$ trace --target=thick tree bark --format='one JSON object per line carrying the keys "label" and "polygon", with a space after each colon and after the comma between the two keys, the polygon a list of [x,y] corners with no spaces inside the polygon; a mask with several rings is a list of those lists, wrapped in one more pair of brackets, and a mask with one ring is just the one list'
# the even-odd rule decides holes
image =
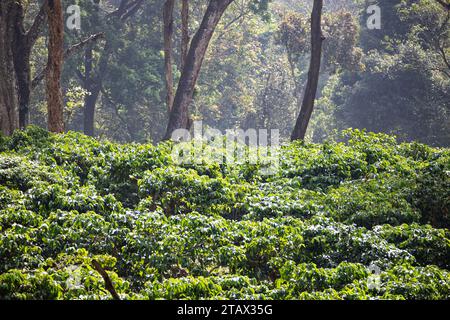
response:
{"label": "thick tree bark", "polygon": [[311,17],[311,54],[310,63],[307,82],[305,90],[304,96],[299,115],[297,119],[295,127],[291,136],[291,140],[304,139],[309,122],[314,106],[318,84],[321,62],[323,36],[321,28],[321,20],[323,4],[323,0],[314,0],[314,2]]}
{"label": "thick tree bark", "polygon": [[14,37],[12,45],[14,57],[14,63],[17,81],[19,108],[19,127],[22,129],[26,127],[29,123],[29,105],[32,88],[31,81],[31,75],[30,58],[32,49],[42,30],[46,19],[46,8],[48,1],[44,1],[28,32],[25,30],[24,23],[25,18],[24,11],[24,5],[23,1],[16,1]]}
{"label": "thick tree bark", "polygon": [[11,44],[12,44],[14,37],[14,19],[16,7],[14,0],[2,0],[0,4],[0,128],[2,133],[6,135],[12,134],[14,130],[18,128],[18,103],[16,87],[16,79],[14,69],[13,53]]}
{"label": "thick tree bark", "polygon": [[165,75],[166,97],[166,104],[168,112],[170,113],[173,103],[174,98],[173,75],[172,49],[173,27],[173,13],[175,0],[166,0],[163,10],[164,32],[164,41]]}
{"label": "thick tree bark", "polygon": [[19,107],[19,127],[23,128],[27,126],[29,122],[28,116],[29,114],[29,106],[31,90],[31,78],[30,57],[32,45],[27,42],[27,35],[23,24],[24,18],[24,12],[23,3],[19,1],[15,3],[16,7],[15,14],[14,39],[12,45],[14,57],[14,64],[17,84]]}
{"label": "thick tree bark", "polygon": [[50,132],[61,133],[64,131],[63,104],[61,86],[61,76],[64,52],[63,42],[64,38],[64,25],[63,12],[61,0],[49,0],[47,8],[49,31],[48,62],[46,80],[48,119],[48,128]]}
{"label": "thick tree bark", "polygon": [[14,36],[14,40],[12,44],[14,57],[14,63],[17,81],[19,108],[19,127],[22,129],[29,124],[29,105],[32,88],[31,83],[31,75],[30,58],[32,49],[42,30],[46,17],[46,8],[48,1],[44,1],[30,29],[26,32],[24,25],[25,16],[24,15],[24,5],[23,1],[15,1],[16,9]]}
{"label": "thick tree bark", "polygon": [[39,36],[45,21],[46,16],[45,7],[47,2],[45,0],[27,33],[24,26],[24,4],[22,0],[4,0],[1,4],[3,31],[8,33],[1,36],[4,42],[2,50],[5,58],[9,59],[8,64],[13,64],[14,69],[10,71],[8,66],[4,66],[4,70],[8,70],[8,76],[2,79],[3,82],[10,81],[8,85],[4,84],[3,88],[10,87],[15,89],[1,92],[2,97],[0,99],[4,101],[10,100],[14,96],[13,100],[17,102],[19,106],[9,103],[13,111],[19,115],[11,114],[12,118],[18,118],[18,127],[23,128],[28,124],[29,114],[29,106],[31,90],[31,76],[30,59],[31,51],[36,41]]}
{"label": "thick tree bark", "polygon": [[189,0],[182,0],[182,5],[181,14],[182,22],[181,29],[182,33],[181,42],[181,70],[183,70],[188,52],[190,39],[189,34]]}
{"label": "thick tree bark", "polygon": [[170,139],[173,131],[180,128],[189,128],[189,117],[188,110],[189,106],[192,101],[194,89],[200,72],[205,55],[211,39],[216,28],[223,14],[227,8],[234,0],[211,0],[208,6],[200,26],[192,40],[186,60],[185,66],[182,72],[174,100],[165,136],[166,140]]}

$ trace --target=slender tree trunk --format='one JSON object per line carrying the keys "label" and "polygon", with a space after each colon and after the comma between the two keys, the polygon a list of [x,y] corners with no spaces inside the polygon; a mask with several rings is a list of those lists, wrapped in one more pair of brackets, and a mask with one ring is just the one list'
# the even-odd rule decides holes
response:
{"label": "slender tree trunk", "polygon": [[89,93],[86,97],[84,103],[84,133],[90,136],[94,136],[95,132],[94,126],[95,120],[95,111],[96,103],[101,91],[103,84],[103,78],[107,70],[109,59],[112,52],[112,48],[109,42],[107,40],[98,64],[97,73],[94,72],[92,67],[93,63],[92,46],[89,46],[86,51],[85,58],[85,76],[84,87]]}
{"label": "slender tree trunk", "polygon": [[182,17],[182,25],[181,54],[181,70],[183,70],[188,52],[190,39],[189,32],[189,0],[182,0],[181,19]]}
{"label": "slender tree trunk", "polygon": [[90,136],[94,136],[95,131],[94,130],[95,114],[95,110],[96,102],[98,98],[100,90],[94,89],[90,89],[92,90],[90,94],[85,98],[84,107],[84,134]]}
{"label": "slender tree trunk", "polygon": [[93,91],[93,79],[92,70],[93,58],[92,45],[88,45],[86,48],[84,58],[84,67],[85,71],[84,76],[84,88],[88,93],[84,100],[84,134],[91,136],[93,136],[94,132],[94,123],[95,103],[98,96],[92,96]]}
{"label": "slender tree trunk", "polygon": [[[0,92],[0,100],[3,105],[0,112],[2,119],[2,126],[9,127],[5,123],[5,119],[10,118],[12,125],[15,129],[19,127],[24,128],[28,123],[29,113],[28,109],[29,105],[31,89],[31,76],[30,59],[31,51],[40,33],[45,21],[45,9],[47,2],[45,0],[27,33],[25,30],[24,23],[24,4],[22,0],[2,0],[0,7],[0,16],[2,27],[2,31],[0,36],[2,39],[1,51],[2,67],[0,67],[2,72],[2,88]],[[11,131],[11,129],[2,129],[3,132]],[[10,68],[12,63],[13,69]]]}
{"label": "slender tree trunk", "polygon": [[30,57],[28,52],[21,55],[15,55],[18,57],[17,62],[15,68],[16,75],[17,79],[18,95],[19,107],[19,127],[22,129],[26,127],[29,123],[29,108],[31,92],[31,78]]}
{"label": "slender tree trunk", "polygon": [[164,46],[165,68],[165,74],[166,96],[166,104],[168,112],[170,113],[173,103],[174,98],[173,75],[172,47],[173,29],[173,13],[175,0],[166,0],[163,11],[164,29]]}
{"label": "slender tree trunk", "polygon": [[269,110],[270,106],[268,102],[268,95],[270,90],[271,90],[270,86],[271,86],[272,73],[269,73],[266,78],[266,82],[262,98],[262,112],[261,117],[257,123],[259,122],[259,127],[262,128],[267,128],[269,123],[270,123],[270,112]]}
{"label": "slender tree trunk", "polygon": [[13,20],[15,13],[15,0],[2,0],[0,3],[0,129],[3,134],[8,135],[12,134],[14,130],[18,128],[18,103],[16,87],[16,82],[13,57],[12,46],[14,31],[14,25]]}
{"label": "slender tree trunk", "polygon": [[12,44],[12,48],[14,57],[14,63],[17,85],[17,90],[19,105],[19,127],[22,129],[26,127],[29,123],[29,106],[32,87],[31,75],[30,58],[33,47],[40,34],[46,19],[46,12],[47,1],[44,1],[30,28],[27,33],[24,26],[25,15],[24,2],[23,0],[15,1],[14,20],[14,36]]}
{"label": "slender tree trunk", "polygon": [[301,85],[299,79],[296,74],[295,71],[295,63],[291,53],[288,52],[288,61],[290,68],[291,76],[294,83],[294,91],[293,93],[296,100],[297,105],[299,105],[300,107],[301,99]]}
{"label": "slender tree trunk", "polygon": [[[95,132],[94,126],[95,120],[95,113],[96,103],[102,89],[104,76],[107,71],[109,60],[113,52],[113,47],[111,41],[107,39],[103,51],[99,59],[98,66],[96,71],[93,70],[92,65],[93,58],[92,55],[92,48],[90,48],[90,52],[85,57],[85,74],[82,81],[85,89],[90,93],[85,99],[84,104],[84,133],[90,136],[94,136]],[[118,19],[123,24],[115,30],[121,33],[121,28],[126,20],[134,15],[142,5],[144,1],[142,0],[135,1],[130,5],[129,0],[121,0],[119,7],[114,14]],[[86,60],[89,60],[89,67],[86,69]]]}
{"label": "slender tree trunk", "polygon": [[[101,78],[100,78],[93,74],[93,52],[92,45],[88,45],[85,52],[85,77],[84,88],[88,91],[88,95],[85,97],[84,104],[84,134],[90,136],[94,136],[95,108],[102,84]],[[106,53],[107,47],[105,47],[103,55],[107,54]]]}
{"label": "slender tree trunk", "polygon": [[181,128],[189,128],[189,118],[188,109],[193,97],[193,93],[209,43],[218,24],[223,14],[227,8],[234,0],[211,0],[198,30],[192,40],[188,54],[186,58],[186,62],[179,82],[171,112],[169,117],[169,121],[164,139],[170,139],[174,130]]}
{"label": "slender tree trunk", "polygon": [[47,98],[48,108],[48,127],[50,132],[60,133],[64,131],[63,108],[63,104],[61,86],[61,76],[64,52],[63,42],[64,38],[64,27],[63,12],[61,0],[49,0],[47,8],[49,31],[48,64],[46,79]]}
{"label": "slender tree trunk", "polygon": [[291,140],[304,139],[311,115],[313,111],[314,105],[318,84],[321,63],[322,47],[323,38],[321,28],[321,20],[323,4],[323,0],[314,0],[314,2],[311,17],[311,54],[310,63],[307,82],[303,100],[298,118],[294,129],[291,136]]}
{"label": "slender tree trunk", "polygon": [[15,3],[16,7],[15,14],[14,38],[12,45],[18,93],[19,109],[19,127],[22,129],[28,125],[28,118],[29,110],[28,112],[31,90],[31,79],[30,56],[32,46],[28,44],[26,31],[23,24],[24,18],[24,11],[23,4],[20,0]]}
{"label": "slender tree trunk", "polygon": [[[190,39],[189,32],[189,0],[182,0],[181,17],[182,22],[181,27],[181,49],[180,51],[181,53],[180,69],[182,72],[185,66],[188,52]],[[188,114],[188,128],[190,128],[193,121]]]}

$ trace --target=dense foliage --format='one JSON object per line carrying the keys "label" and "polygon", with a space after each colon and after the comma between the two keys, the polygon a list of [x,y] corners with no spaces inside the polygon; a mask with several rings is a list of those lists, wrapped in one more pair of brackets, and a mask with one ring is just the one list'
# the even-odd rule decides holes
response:
{"label": "dense foliage", "polygon": [[329,135],[327,128],[323,128],[321,124],[331,118],[337,128],[364,128],[371,131],[393,133],[406,140],[418,140],[429,145],[449,146],[450,118],[450,64],[448,64],[450,27],[449,12],[434,0],[380,0],[376,2],[380,9],[382,17],[382,27],[378,30],[369,30],[365,28],[367,16],[361,16],[360,45],[364,52],[363,61],[365,69],[358,72],[347,72],[330,80],[320,103],[321,115],[317,115],[317,130],[313,133],[318,138]]}
{"label": "dense foliage", "polygon": [[[450,81],[449,46],[450,22],[448,12],[435,0],[376,0],[381,13],[381,29],[367,29],[369,0],[327,0],[324,7],[323,31],[325,39],[316,105],[306,138],[318,143],[349,127],[394,134],[402,141],[416,140],[430,145],[448,147],[450,143]],[[312,1],[286,0],[259,1],[243,0],[233,2],[224,14],[212,39],[195,88],[194,98],[189,110],[192,120],[203,120],[204,124],[222,130],[237,128],[279,128],[282,138],[290,137],[305,89],[309,63],[310,36],[309,23]],[[121,142],[136,142],[159,141],[164,135],[168,119],[165,103],[163,28],[163,7],[166,0],[145,0],[135,14],[123,21],[117,21],[109,14],[118,8],[121,0],[63,0],[64,8],[77,3],[81,11],[81,30],[65,29],[65,47],[68,48],[97,33],[104,33],[104,37],[76,51],[65,60],[62,83],[66,130],[84,131],[83,120],[90,95],[98,85],[101,89],[95,101],[94,135]],[[45,86],[43,80],[32,92],[30,104],[30,124],[47,127]],[[175,88],[181,75],[181,1],[176,1],[174,12],[173,73]],[[31,54],[32,77],[38,75],[47,65],[47,34],[43,32]],[[190,0],[189,37],[193,37],[200,24],[209,0]],[[24,1],[26,25],[31,25],[42,0]]]}
{"label": "dense foliage", "polygon": [[[157,146],[103,142],[72,132],[62,135],[53,135],[33,126],[8,138],[0,136],[0,299],[110,299],[102,278],[92,266],[92,259],[96,259],[108,273],[121,297],[125,299],[245,299],[450,299],[450,151],[415,143],[399,143],[391,136],[349,130],[343,143],[306,144],[299,142],[282,147],[280,169],[274,176],[260,176],[256,164],[222,165],[206,161],[202,164],[175,165],[171,156],[172,143],[168,142]],[[379,286],[370,286],[370,265],[376,265],[381,270]]]}

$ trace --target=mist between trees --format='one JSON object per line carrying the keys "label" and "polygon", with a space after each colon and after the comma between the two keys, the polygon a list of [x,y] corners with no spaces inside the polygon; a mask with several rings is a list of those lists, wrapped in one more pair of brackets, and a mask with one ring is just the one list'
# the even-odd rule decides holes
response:
{"label": "mist between trees", "polygon": [[156,142],[169,138],[175,129],[190,128],[194,120],[201,120],[207,126],[219,129],[279,129],[282,140],[305,139],[316,142],[336,138],[339,131],[350,127],[395,134],[402,140],[415,140],[436,146],[450,146],[450,114],[449,13],[448,3],[438,0],[322,1],[272,0],[179,0],[118,0],[22,1],[4,0],[0,8],[0,56],[1,66],[0,116],[2,132],[7,135],[30,124],[46,127],[55,132],[74,130],[90,135],[122,142]]}

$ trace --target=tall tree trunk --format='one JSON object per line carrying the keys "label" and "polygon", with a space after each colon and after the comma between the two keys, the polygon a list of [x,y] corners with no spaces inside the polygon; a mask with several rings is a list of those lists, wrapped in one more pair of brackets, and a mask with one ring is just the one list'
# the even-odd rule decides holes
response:
{"label": "tall tree trunk", "polygon": [[323,0],[314,0],[311,16],[311,54],[310,63],[307,82],[305,90],[304,96],[299,115],[297,119],[296,124],[291,136],[291,140],[304,139],[309,122],[314,106],[318,84],[321,62],[323,36],[321,28],[321,20],[323,4]]}
{"label": "tall tree trunk", "polygon": [[14,21],[15,21],[14,32],[14,38],[12,43],[12,47],[14,58],[14,62],[18,93],[19,109],[19,127],[24,128],[28,123],[28,111],[31,89],[31,76],[30,61],[31,47],[28,46],[26,32],[23,24],[24,18],[24,11],[23,4],[20,0],[15,2],[16,7]]}
{"label": "tall tree trunk", "polygon": [[30,97],[32,89],[30,58],[32,49],[42,30],[46,17],[45,9],[47,5],[47,1],[44,1],[28,32],[25,30],[24,23],[25,18],[24,11],[24,4],[22,0],[15,2],[14,33],[14,39],[12,43],[12,47],[14,58],[14,63],[17,85],[17,90],[19,105],[19,127],[23,129],[25,127],[29,124],[29,109]]}
{"label": "tall tree trunk", "polygon": [[111,42],[107,41],[104,48],[98,64],[97,73],[94,73],[92,66],[93,64],[92,45],[88,47],[85,54],[85,66],[84,87],[89,93],[86,97],[84,103],[84,133],[90,136],[94,136],[95,132],[94,126],[95,120],[95,111],[96,103],[103,85],[103,78],[107,70],[109,59],[112,52]]}
{"label": "tall tree trunk", "polygon": [[[2,41],[0,56],[1,54],[2,88],[0,91],[0,99],[2,105],[0,113],[2,118],[2,131],[6,133],[12,129],[5,129],[9,126],[5,122],[10,122],[15,129],[19,127],[22,128],[28,124],[28,113],[31,89],[31,76],[30,59],[31,51],[39,35],[44,24],[46,14],[45,9],[48,0],[45,0],[27,33],[25,30],[24,23],[24,4],[23,0],[3,0],[0,6],[0,16],[2,27],[1,35]],[[12,120],[6,121],[7,117]]]}
{"label": "tall tree trunk", "polygon": [[[84,104],[84,133],[90,136],[94,136],[95,132],[94,126],[95,120],[95,114],[96,102],[102,89],[104,76],[107,71],[108,63],[113,51],[112,41],[107,38],[103,51],[99,59],[97,70],[95,72],[92,67],[93,63],[92,51],[92,47],[87,50],[85,57],[85,73],[82,77],[82,81],[85,89],[90,93],[85,99]],[[119,33],[126,20],[134,15],[143,4],[144,0],[133,1],[131,5],[128,0],[121,0],[119,7],[113,14],[122,24],[115,30]],[[90,67],[86,67],[87,63]]]}
{"label": "tall tree trunk", "polygon": [[181,12],[182,24],[181,51],[181,68],[180,68],[182,71],[185,65],[186,59],[188,53],[190,37],[189,36],[189,0],[182,0],[182,7]]}
{"label": "tall tree trunk", "polygon": [[29,123],[29,108],[31,92],[31,79],[30,56],[30,52],[25,51],[19,51],[20,49],[14,52],[24,52],[21,54],[15,53],[16,58],[15,61],[15,69],[17,80],[18,95],[19,107],[19,127],[22,129],[26,127]]}
{"label": "tall tree trunk", "polygon": [[180,128],[189,128],[189,118],[188,109],[193,97],[193,93],[209,43],[218,24],[223,14],[227,8],[234,0],[211,0],[208,6],[200,26],[192,40],[186,60],[185,66],[182,72],[169,118],[169,121],[164,139],[170,139],[173,131]]}
{"label": "tall tree trunk", "polygon": [[174,97],[173,78],[173,74],[172,49],[173,27],[173,13],[175,0],[166,0],[163,11],[164,31],[164,46],[165,68],[165,75],[166,97],[166,104],[169,114],[172,108]]}
{"label": "tall tree trunk", "polygon": [[0,128],[2,133],[6,135],[12,134],[14,130],[18,128],[18,103],[16,87],[16,81],[14,69],[13,53],[11,45],[13,41],[14,29],[13,17],[14,19],[15,1],[13,0],[2,0],[0,4]]}
{"label": "tall tree trunk", "polygon": [[88,45],[85,50],[84,61],[84,67],[85,71],[84,76],[84,88],[88,93],[84,100],[84,127],[83,125],[84,134],[91,136],[95,135],[94,134],[94,122],[95,104],[97,99],[97,95],[93,95],[94,88],[92,71],[93,59],[93,52],[92,45]]}
{"label": "tall tree trunk", "polygon": [[90,88],[92,88],[89,95],[85,98],[84,105],[84,134],[90,136],[94,136],[95,132],[94,126],[95,118],[95,110],[96,102],[98,98],[100,90],[98,90],[93,87]]}
{"label": "tall tree trunk", "polygon": [[47,98],[48,108],[48,128],[50,132],[61,133],[64,131],[63,104],[61,86],[61,76],[64,52],[63,42],[64,38],[64,27],[63,12],[61,0],[49,0],[47,8],[49,31],[48,64],[46,79]]}

